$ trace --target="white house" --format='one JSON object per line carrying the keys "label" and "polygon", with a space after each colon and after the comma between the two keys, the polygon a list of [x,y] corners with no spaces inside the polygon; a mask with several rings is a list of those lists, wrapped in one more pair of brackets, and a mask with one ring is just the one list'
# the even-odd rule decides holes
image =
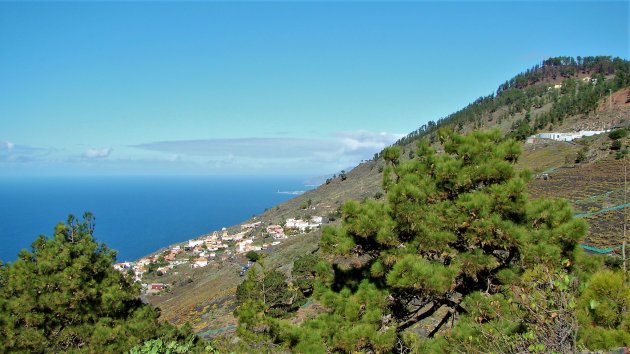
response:
{"label": "white house", "polygon": [[554,133],[541,133],[537,135],[538,138],[545,139],[549,139],[559,141],[569,141],[573,140],[572,135],[567,133],[558,133],[552,132]]}
{"label": "white house", "polygon": [[237,252],[240,253],[249,252],[247,251],[251,250],[251,245],[253,242],[253,240],[249,239],[247,239],[242,241],[237,244]]}
{"label": "white house", "polygon": [[245,232],[241,232],[239,233],[238,233],[233,236],[233,240],[235,241],[239,241],[239,240],[243,239],[244,235],[245,237]]}
{"label": "white house", "polygon": [[570,141],[584,137],[591,136],[608,132],[610,130],[600,131],[588,131],[582,130],[578,132],[566,133],[551,132],[549,133],[541,133],[534,136],[530,138],[534,138],[549,139],[559,141]]}
{"label": "white house", "polygon": [[208,265],[208,259],[204,257],[200,257],[196,259],[195,259],[193,263],[191,264],[191,268],[199,268],[204,267]]}
{"label": "white house", "polygon": [[289,237],[286,234],[282,233],[274,233],[272,235],[273,239],[277,240],[286,239]]}
{"label": "white house", "polygon": [[131,268],[132,267],[131,263],[127,262],[121,262],[123,263],[118,263],[113,266],[115,270],[122,271],[124,271]]}
{"label": "white house", "polygon": [[203,245],[205,242],[205,240],[189,240],[188,243],[188,247],[193,248],[197,246]]}
{"label": "white house", "polygon": [[283,233],[283,228],[279,225],[275,225],[268,225],[266,229],[267,233],[272,234],[276,234]]}
{"label": "white house", "polygon": [[287,219],[285,225],[285,227],[289,228],[298,229],[302,232],[303,232],[308,228],[315,228],[320,226],[320,224],[318,223],[310,223],[306,221],[299,219]]}
{"label": "white house", "polygon": [[302,230],[308,227],[308,223],[305,221],[300,219],[296,219],[290,218],[291,219],[287,219],[285,223],[285,227],[289,228],[300,229]]}

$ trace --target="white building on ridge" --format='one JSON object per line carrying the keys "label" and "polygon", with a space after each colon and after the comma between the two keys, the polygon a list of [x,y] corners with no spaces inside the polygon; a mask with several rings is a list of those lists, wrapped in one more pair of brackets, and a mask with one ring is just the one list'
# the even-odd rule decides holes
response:
{"label": "white building on ridge", "polygon": [[529,137],[527,140],[528,143],[532,143],[536,138],[541,139],[549,139],[559,141],[565,141],[567,142],[584,137],[587,137],[608,132],[611,130],[594,131],[590,131],[582,130],[578,132],[566,133],[552,132],[546,133],[542,133]]}

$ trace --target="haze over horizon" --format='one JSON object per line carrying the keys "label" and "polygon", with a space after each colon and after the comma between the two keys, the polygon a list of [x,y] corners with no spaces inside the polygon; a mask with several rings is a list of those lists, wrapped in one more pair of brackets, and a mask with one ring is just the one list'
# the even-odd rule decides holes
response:
{"label": "haze over horizon", "polygon": [[466,2],[337,3],[271,2],[236,3],[216,2],[138,2],[130,3],[108,2],[0,2],[0,176],[51,175],[318,175],[338,172],[372,155],[430,120],[437,120],[496,90],[499,84],[550,56],[609,55],[629,59],[629,5],[627,1],[599,2]]}

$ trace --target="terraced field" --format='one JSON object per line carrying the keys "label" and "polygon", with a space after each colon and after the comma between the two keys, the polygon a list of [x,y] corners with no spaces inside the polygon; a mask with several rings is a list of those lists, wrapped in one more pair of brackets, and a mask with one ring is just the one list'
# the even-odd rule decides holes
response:
{"label": "terraced field", "polygon": [[561,197],[567,199],[572,205],[577,214],[589,214],[584,218],[589,224],[589,233],[585,241],[586,244],[602,248],[615,246],[621,243],[623,226],[623,217],[628,208],[620,208],[608,211],[602,209],[611,208],[624,204],[623,187],[624,170],[624,160],[604,159],[591,163],[568,168],[559,168],[551,173],[552,178],[548,180],[538,179],[534,180],[530,183],[529,190],[532,197]]}

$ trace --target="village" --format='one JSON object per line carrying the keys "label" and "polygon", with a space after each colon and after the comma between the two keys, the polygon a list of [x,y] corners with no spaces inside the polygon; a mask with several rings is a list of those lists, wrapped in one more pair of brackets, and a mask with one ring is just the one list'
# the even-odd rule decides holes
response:
{"label": "village", "polygon": [[[291,237],[297,237],[321,226],[324,222],[324,218],[320,216],[314,216],[307,220],[289,218],[282,224],[267,224],[262,221],[257,221],[240,225],[235,232],[230,233],[226,228],[174,245],[149,256],[144,257],[134,262],[122,262],[114,264],[114,269],[132,276],[134,280],[141,285],[143,294],[150,295],[155,295],[168,288],[169,284],[158,282],[148,282],[144,279],[150,274],[160,277],[177,271],[183,267],[194,269],[206,267],[214,262],[223,262],[238,256],[242,256],[252,251],[272,252],[273,248]],[[252,263],[248,263],[240,273],[242,277]]]}

